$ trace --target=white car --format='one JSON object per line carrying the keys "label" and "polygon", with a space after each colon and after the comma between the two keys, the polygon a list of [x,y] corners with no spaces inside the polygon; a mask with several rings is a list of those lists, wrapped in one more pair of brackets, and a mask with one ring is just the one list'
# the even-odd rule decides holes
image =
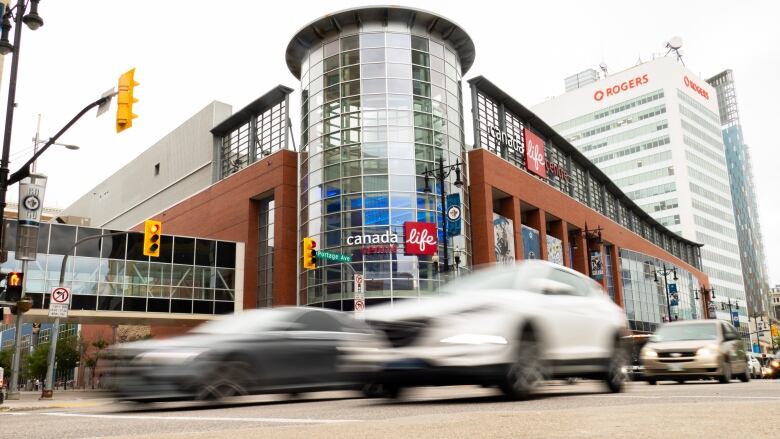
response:
{"label": "white car", "polygon": [[751,353],[747,353],[748,359],[748,367],[750,372],[751,378],[762,378],[763,375],[762,368],[760,361],[755,357],[755,354]]}
{"label": "white car", "polygon": [[493,266],[459,278],[443,286],[438,296],[417,301],[413,300],[372,308],[365,313],[366,320],[373,328],[384,332],[388,340],[387,347],[368,350],[352,350],[346,358],[356,369],[373,371],[365,392],[371,396],[396,397],[401,388],[418,385],[477,384],[498,387],[512,399],[527,398],[544,379],[576,377],[604,379],[612,392],[623,390],[628,360],[625,337],[629,333],[624,311],[613,303],[598,283],[573,270],[543,261],[525,261],[511,265]]}

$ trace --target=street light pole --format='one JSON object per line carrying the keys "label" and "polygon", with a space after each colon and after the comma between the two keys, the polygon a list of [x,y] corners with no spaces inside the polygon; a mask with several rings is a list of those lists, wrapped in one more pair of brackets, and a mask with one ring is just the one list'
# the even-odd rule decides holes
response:
{"label": "street light pole", "polygon": [[676,271],[676,266],[671,269],[667,269],[665,262],[662,266],[662,270],[655,270],[654,272],[655,282],[658,283],[658,274],[660,273],[663,277],[664,285],[664,289],[666,297],[667,310],[668,314],[668,321],[672,322],[671,301],[668,285],[668,281],[667,277],[669,274],[673,274],[673,279],[676,280],[678,279]]}
{"label": "street light pole", "polygon": [[450,272],[448,249],[448,232],[447,228],[448,224],[447,220],[446,191],[445,185],[446,179],[454,170],[456,174],[456,179],[453,184],[458,188],[462,187],[463,183],[461,179],[461,168],[462,163],[458,161],[453,165],[444,166],[443,157],[439,157],[438,170],[434,169],[428,170],[426,167],[423,173],[425,180],[424,192],[430,193],[431,189],[429,185],[429,177],[433,177],[439,184],[441,189],[440,195],[441,199],[441,221],[443,233],[443,247],[444,252],[443,256],[444,264],[442,272]]}

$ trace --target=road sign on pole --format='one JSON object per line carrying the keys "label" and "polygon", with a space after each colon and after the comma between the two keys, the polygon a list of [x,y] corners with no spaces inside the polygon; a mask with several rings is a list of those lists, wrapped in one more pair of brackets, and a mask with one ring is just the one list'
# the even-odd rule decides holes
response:
{"label": "road sign on pole", "polygon": [[67,318],[72,296],[68,288],[64,287],[53,287],[50,294],[49,317]]}
{"label": "road sign on pole", "polygon": [[354,278],[354,310],[357,315],[361,314],[365,309],[365,299],[364,295],[365,287],[365,280],[363,275],[355,273]]}

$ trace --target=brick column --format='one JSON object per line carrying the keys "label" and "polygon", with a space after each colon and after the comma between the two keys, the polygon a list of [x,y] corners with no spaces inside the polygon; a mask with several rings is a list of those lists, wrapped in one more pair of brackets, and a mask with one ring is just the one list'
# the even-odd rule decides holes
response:
{"label": "brick column", "polygon": [[573,268],[577,271],[589,276],[589,257],[587,251],[585,239],[580,230],[573,237],[576,248],[572,249],[573,259]]}
{"label": "brick column", "polygon": [[472,253],[473,265],[492,263],[496,262],[494,247],[493,214],[492,187],[486,184],[480,185],[472,185],[469,192],[470,200],[470,207],[472,238]]}
{"label": "brick column", "polygon": [[509,197],[501,200],[500,210],[500,214],[508,218],[512,221],[514,233],[513,232],[513,237],[515,252],[515,259],[518,260],[522,259],[523,252],[522,229],[522,219],[520,207],[520,199],[513,197]]}
{"label": "brick column", "polygon": [[547,244],[546,240],[547,230],[545,216],[545,211],[541,209],[537,209],[528,212],[527,217],[529,226],[537,230],[538,230],[540,239],[540,252],[539,259],[547,260]]}

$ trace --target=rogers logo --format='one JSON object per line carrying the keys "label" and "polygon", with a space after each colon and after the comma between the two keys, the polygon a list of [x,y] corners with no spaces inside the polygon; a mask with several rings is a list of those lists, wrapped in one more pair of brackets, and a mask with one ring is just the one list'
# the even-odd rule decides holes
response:
{"label": "rogers logo", "polygon": [[436,254],[437,250],[436,224],[432,223],[418,222],[404,222],[405,242],[405,255],[431,255]]}
{"label": "rogers logo", "polygon": [[643,74],[643,75],[607,88],[603,90],[597,90],[593,96],[594,100],[599,101],[607,97],[615,95],[623,91],[626,91],[648,83],[649,81],[648,74]]}
{"label": "rogers logo", "polygon": [[695,91],[704,98],[709,100],[709,97],[708,92],[688,78],[689,77],[685,76],[684,81],[685,85]]}

